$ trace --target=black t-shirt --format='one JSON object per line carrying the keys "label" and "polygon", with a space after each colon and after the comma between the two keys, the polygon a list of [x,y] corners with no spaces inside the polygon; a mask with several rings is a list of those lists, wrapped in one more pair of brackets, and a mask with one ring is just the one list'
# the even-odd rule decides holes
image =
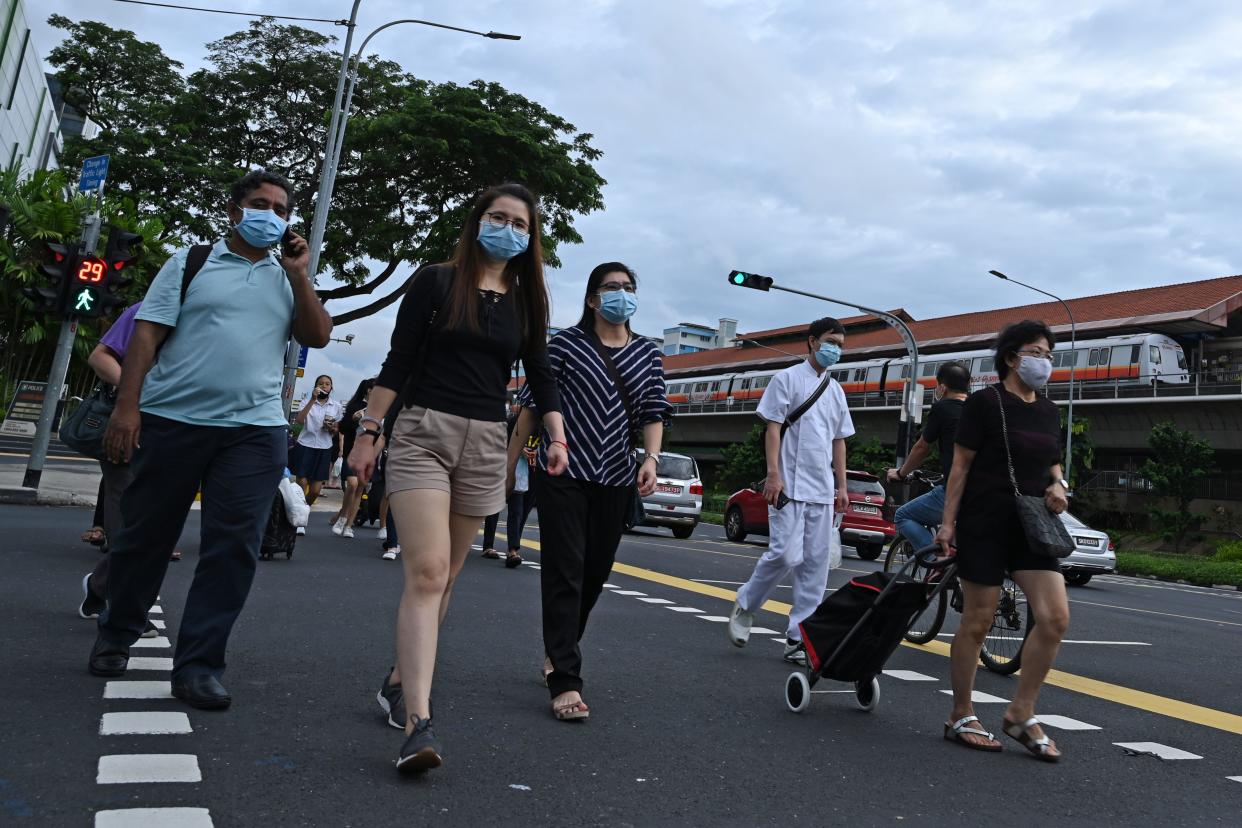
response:
{"label": "black t-shirt", "polygon": [[928,443],[938,443],[940,460],[945,476],[946,486],[953,461],[953,450],[965,400],[944,398],[936,402],[929,411],[922,433],[922,438]]}
{"label": "black t-shirt", "polygon": [[1049,469],[1060,461],[1060,418],[1055,404],[1041,395],[1029,404],[1005,390],[998,384],[973,393],[963,404],[956,440],[957,445],[977,451],[965,485],[957,522],[957,533],[976,536],[999,531],[999,527],[1018,521],[1013,488],[1009,476],[997,391],[1003,396],[1016,480],[1021,494],[1042,496],[1051,481]]}

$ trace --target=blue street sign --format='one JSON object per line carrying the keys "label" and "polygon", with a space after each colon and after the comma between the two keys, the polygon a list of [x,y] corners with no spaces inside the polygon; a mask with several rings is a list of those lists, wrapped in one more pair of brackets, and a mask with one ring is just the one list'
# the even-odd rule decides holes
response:
{"label": "blue street sign", "polygon": [[297,367],[305,369],[309,350],[308,346],[302,346],[299,351]]}
{"label": "blue street sign", "polygon": [[101,183],[105,180],[109,166],[110,156],[102,155],[88,158],[84,160],[79,185],[79,191],[86,192],[91,192],[97,189]]}

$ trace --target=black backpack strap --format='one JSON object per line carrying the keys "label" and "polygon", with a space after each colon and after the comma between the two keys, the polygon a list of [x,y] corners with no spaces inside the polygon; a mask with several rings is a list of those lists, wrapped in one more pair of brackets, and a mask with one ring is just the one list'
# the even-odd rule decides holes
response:
{"label": "black backpack strap", "polygon": [[595,331],[591,329],[586,331],[587,337],[593,347],[603,362],[618,390],[626,415],[631,448],[637,449],[637,420],[635,416],[633,404],[629,391],[611,355],[603,345]]}
{"label": "black backpack strap", "polygon": [[184,304],[190,283],[202,268],[206,262],[213,248],[211,244],[193,245],[189,250],[183,271],[180,295],[180,302]]}
{"label": "black backpack strap", "polygon": [[790,414],[782,425],[781,430],[782,435],[802,416],[818,401],[827,388],[831,383],[831,376],[829,372],[825,370],[823,379],[812,395]]}

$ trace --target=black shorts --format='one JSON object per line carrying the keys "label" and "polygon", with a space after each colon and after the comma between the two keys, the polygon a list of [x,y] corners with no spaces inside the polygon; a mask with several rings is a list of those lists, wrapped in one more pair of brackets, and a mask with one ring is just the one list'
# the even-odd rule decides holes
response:
{"label": "black shorts", "polygon": [[1015,510],[1012,520],[990,524],[986,531],[974,532],[969,520],[960,515],[957,524],[957,562],[959,579],[972,583],[987,586],[1001,586],[1006,575],[1018,571],[1033,570],[1060,571],[1060,560],[1030,551],[1025,534]]}
{"label": "black shorts", "polygon": [[332,448],[312,448],[299,444],[293,470],[295,476],[312,482],[325,482],[329,479],[332,462]]}

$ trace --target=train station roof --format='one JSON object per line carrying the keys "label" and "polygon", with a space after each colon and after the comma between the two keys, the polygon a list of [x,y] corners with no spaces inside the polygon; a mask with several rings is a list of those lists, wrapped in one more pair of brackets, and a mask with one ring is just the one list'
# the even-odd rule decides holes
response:
{"label": "train station roof", "polygon": [[[1163,333],[1175,337],[1202,334],[1242,336],[1242,274],[1212,279],[1077,298],[1065,300],[1073,313],[1079,339],[1143,332]],[[890,311],[908,323],[922,352],[932,353],[987,347],[1006,324],[1028,318],[1043,319],[1061,340],[1068,341],[1071,327],[1066,311],[1058,301],[1038,303],[916,321],[904,308]],[[802,358],[804,324],[738,334],[739,346],[665,357],[665,370],[671,375],[693,375],[718,371],[753,370],[763,367],[790,364],[793,358]],[[875,358],[907,353],[896,331],[872,315],[840,318],[847,330],[846,353],[853,358]]]}

